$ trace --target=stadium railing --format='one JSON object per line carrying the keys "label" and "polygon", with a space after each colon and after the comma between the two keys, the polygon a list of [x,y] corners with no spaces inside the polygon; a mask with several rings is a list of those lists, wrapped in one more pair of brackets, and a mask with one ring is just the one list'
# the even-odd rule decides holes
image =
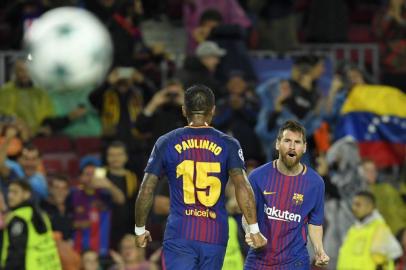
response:
{"label": "stadium railing", "polygon": [[[302,55],[306,53],[310,53],[318,55],[322,55],[330,58],[334,66],[341,61],[355,63],[362,69],[369,72],[374,80],[378,83],[380,76],[380,60],[378,43],[364,43],[360,44],[350,43],[337,43],[335,44],[301,44],[299,49],[281,53],[273,51],[251,51],[250,56],[257,58],[287,58],[296,55]],[[12,64],[16,58],[24,57],[24,53],[20,51],[0,51],[0,86],[10,79],[12,71]],[[168,69],[165,65],[161,65],[161,69],[163,81],[167,78]],[[178,54],[174,56],[175,62],[180,65],[185,56],[184,54]]]}

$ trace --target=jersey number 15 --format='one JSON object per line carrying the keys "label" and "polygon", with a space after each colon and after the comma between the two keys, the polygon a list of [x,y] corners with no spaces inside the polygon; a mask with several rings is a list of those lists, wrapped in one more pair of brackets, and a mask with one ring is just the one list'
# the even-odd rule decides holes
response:
{"label": "jersey number 15", "polygon": [[[219,162],[196,162],[192,160],[185,160],[176,167],[176,173],[178,179],[182,175],[183,182],[183,186],[184,204],[195,204],[197,198],[201,204],[207,207],[210,207],[216,204],[220,196],[221,190],[221,182],[219,178],[215,176],[209,176],[208,173],[220,173],[221,167]],[[195,184],[193,182],[195,176]],[[207,193],[207,188],[209,190]]]}

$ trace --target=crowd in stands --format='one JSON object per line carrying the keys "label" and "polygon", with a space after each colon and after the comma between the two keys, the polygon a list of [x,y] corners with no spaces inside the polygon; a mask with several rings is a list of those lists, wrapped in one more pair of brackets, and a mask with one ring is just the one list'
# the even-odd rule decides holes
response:
{"label": "crowd in stands", "polygon": [[[115,50],[114,63],[105,81],[96,89],[61,92],[38,88],[32,81],[23,58],[15,59],[8,67],[9,79],[0,89],[0,227],[4,237],[0,269],[17,269],[22,262],[4,257],[13,253],[27,257],[20,238],[12,239],[19,232],[16,224],[8,222],[10,213],[17,219],[20,215],[26,231],[37,227],[36,223],[31,226],[19,209],[33,209],[31,214],[41,220],[40,210],[47,213],[47,218],[42,218],[42,230],[52,230],[46,226],[49,218],[62,269],[104,269],[125,270],[160,269],[162,234],[169,209],[169,186],[164,178],[157,187],[152,214],[147,225],[152,231],[153,243],[147,250],[134,246],[134,204],[151,148],[158,137],[171,130],[188,125],[181,111],[185,89],[197,83],[209,86],[216,95],[216,114],[213,120],[214,127],[238,139],[243,149],[248,171],[275,158],[274,144],[278,127],[288,119],[296,119],[306,127],[308,150],[303,160],[323,176],[326,186],[325,247],[331,259],[331,270],[336,264],[348,261],[348,232],[357,234],[358,223],[353,200],[359,198],[358,206],[367,208],[366,214],[385,221],[389,229],[385,231],[392,242],[379,250],[379,262],[393,261],[397,270],[406,270],[406,2],[402,0],[347,1],[333,0],[173,0],[169,1],[113,0],[27,0],[21,1],[5,0],[0,2],[0,50],[21,50],[24,30],[45,11],[59,6],[74,5],[90,10],[105,24],[111,35]],[[281,52],[300,49],[300,43],[374,42],[379,44],[382,70],[380,82],[372,81],[368,75],[368,66],[362,67],[349,63],[333,66],[333,76],[328,79],[328,89],[320,89],[320,82],[326,71],[329,59],[313,53],[303,53],[290,59],[292,64],[285,77],[276,77],[260,82],[251,61],[249,51],[259,49]],[[382,114],[382,118],[373,118],[366,126],[369,135],[374,136],[377,124],[390,122],[399,134],[390,164],[380,161],[381,152],[367,153],[361,149],[358,138],[343,133],[349,105],[347,100],[371,86],[382,88],[397,95],[396,119]],[[143,39],[149,29],[141,28],[145,21],[164,21],[176,28],[184,29],[186,45],[182,66],[175,63],[174,58],[162,43],[148,43]],[[230,215],[230,248],[227,253],[224,269],[242,269],[241,261],[247,250],[239,224],[241,215],[232,192],[228,192],[227,209]],[[374,104],[386,103],[369,96]],[[400,243],[404,254],[395,250]],[[30,185],[14,185],[17,181]]]}

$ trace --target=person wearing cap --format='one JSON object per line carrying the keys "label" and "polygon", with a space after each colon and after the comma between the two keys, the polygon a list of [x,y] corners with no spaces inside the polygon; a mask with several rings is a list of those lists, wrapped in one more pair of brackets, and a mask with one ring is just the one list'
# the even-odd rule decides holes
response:
{"label": "person wearing cap", "polygon": [[217,98],[221,96],[220,89],[221,83],[215,78],[215,74],[217,70],[218,65],[222,57],[226,54],[226,50],[222,49],[215,43],[211,41],[205,41],[200,43],[195,51],[195,55],[190,57],[186,58],[183,68],[177,75],[177,76],[183,83],[186,88],[196,83],[205,85],[214,90],[214,93]]}

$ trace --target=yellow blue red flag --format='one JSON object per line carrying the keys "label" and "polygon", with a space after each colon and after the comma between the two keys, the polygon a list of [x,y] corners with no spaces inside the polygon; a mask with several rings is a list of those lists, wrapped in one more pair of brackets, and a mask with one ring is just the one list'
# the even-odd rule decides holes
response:
{"label": "yellow blue red flag", "polygon": [[373,159],[379,167],[385,167],[398,164],[404,164],[406,157],[406,94],[397,88],[380,85],[360,85],[354,87],[350,92],[341,110],[342,117],[338,126],[340,136],[351,135],[358,141],[361,157]]}

